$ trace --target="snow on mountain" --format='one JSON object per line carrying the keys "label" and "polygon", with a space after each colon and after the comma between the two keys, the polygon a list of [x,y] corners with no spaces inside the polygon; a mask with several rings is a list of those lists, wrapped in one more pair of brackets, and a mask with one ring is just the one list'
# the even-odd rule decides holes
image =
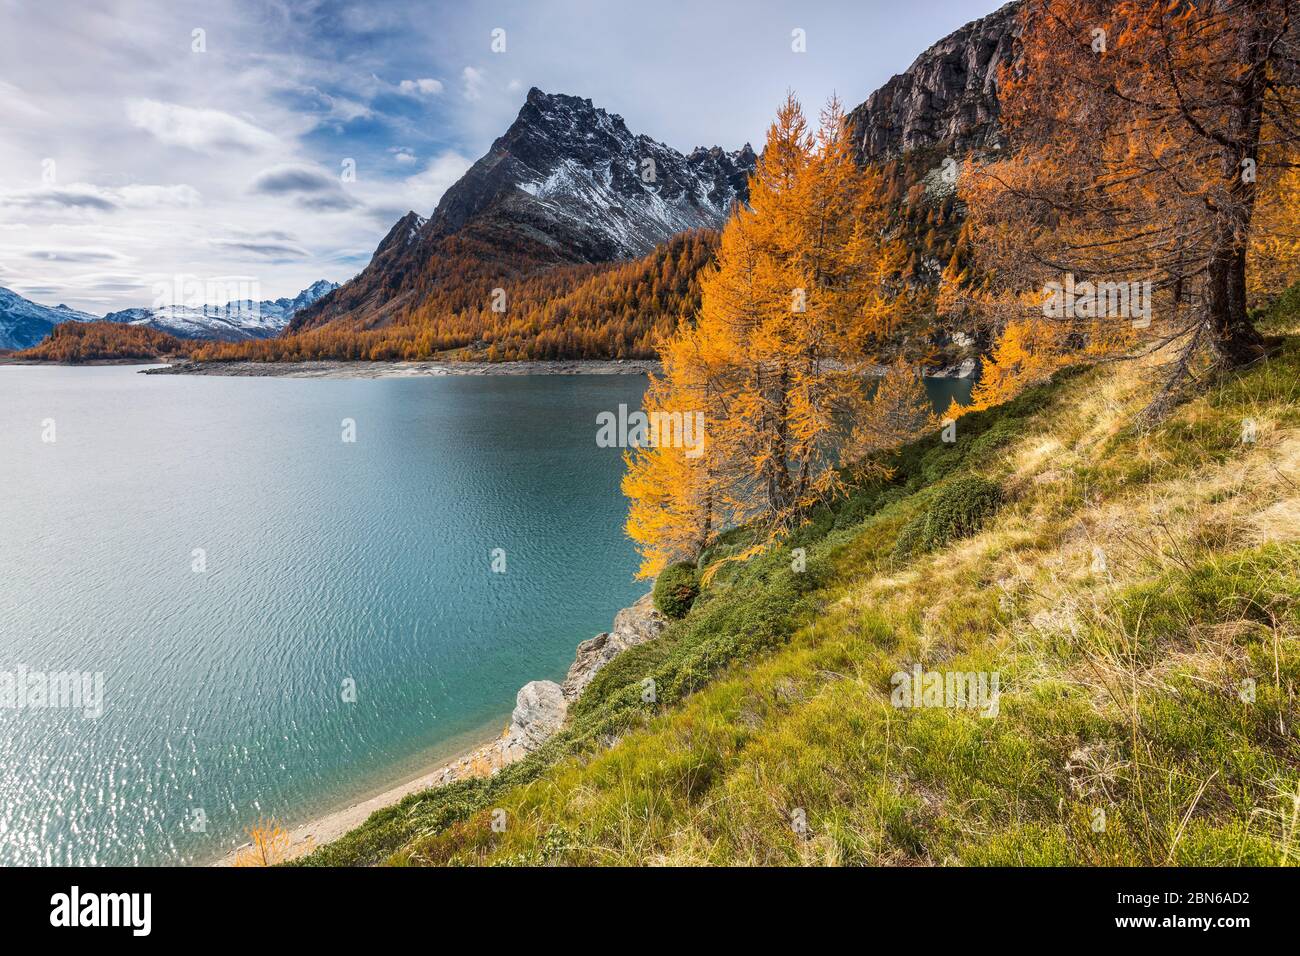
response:
{"label": "snow on mountain", "polygon": [[72,309],[63,304],[53,307],[43,306],[29,300],[6,288],[0,288],[0,350],[19,350],[34,346],[45,338],[57,323],[71,321],[94,321],[98,317]]}
{"label": "snow on mountain", "polygon": [[284,297],[273,300],[240,300],[217,306],[166,306],[158,308],[133,308],[111,313],[104,317],[106,321],[148,326],[184,339],[212,339],[226,341],[269,338],[279,334],[298,311],[312,304],[338,287],[337,283],[319,280],[293,298]]}
{"label": "snow on mountain", "polygon": [[593,262],[638,257],[679,231],[721,227],[734,201],[747,199],[747,179],[757,159],[748,144],[735,152],[700,147],[685,155],[649,137],[631,133],[620,116],[595,107],[590,99],[547,93],[533,87],[514,123],[464,176],[448,190],[424,229],[450,233],[474,218],[485,215],[542,233],[569,256]]}
{"label": "snow on mountain", "polygon": [[561,264],[598,263],[637,258],[682,230],[722,227],[734,202],[747,200],[748,180],[757,158],[748,144],[736,151],[700,147],[686,155],[645,135],[632,134],[621,117],[593,106],[592,100],[532,88],[513,124],[443,197],[428,220],[412,211],[398,221],[380,243],[366,269],[327,300],[302,311],[289,329],[290,335],[343,317],[378,326],[420,303],[429,290],[455,280],[453,263],[464,265],[467,256],[501,277]]}

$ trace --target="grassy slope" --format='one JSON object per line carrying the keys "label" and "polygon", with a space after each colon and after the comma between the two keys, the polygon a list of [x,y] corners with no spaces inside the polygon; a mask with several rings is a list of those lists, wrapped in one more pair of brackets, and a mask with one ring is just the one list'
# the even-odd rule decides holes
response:
{"label": "grassy slope", "polygon": [[[1001,408],[961,419],[956,447],[930,439],[903,450],[890,485],[867,487],[822,513],[790,546],[807,548],[807,572],[793,573],[789,549],[725,570],[682,623],[606,667],[578,702],[570,728],[541,751],[494,778],[416,794],[310,858],[308,863],[901,864],[1262,864],[1300,861],[1300,399],[1300,339],[1290,337],[1280,358],[1221,383],[1146,436],[1126,428],[1148,392],[1149,371],[1130,365],[1071,372]],[[898,532],[956,483],[973,474],[1000,482],[1006,500],[978,533],[917,556],[897,557]],[[890,676],[918,661],[928,670],[999,671],[1003,696],[998,718],[945,709],[899,710],[890,705]],[[1300,293],[1273,309],[1273,331],[1294,332],[1300,321]],[[505,834],[492,833],[489,812],[500,806],[509,816]],[[789,824],[795,809],[805,811],[810,833],[800,837]],[[656,680],[657,704],[641,702],[645,677]],[[1256,422],[1256,442],[1241,443],[1243,419]],[[1256,681],[1255,702],[1239,699],[1245,678]],[[1092,829],[1098,808],[1107,814],[1104,833]],[[743,546],[741,531],[723,549]]]}

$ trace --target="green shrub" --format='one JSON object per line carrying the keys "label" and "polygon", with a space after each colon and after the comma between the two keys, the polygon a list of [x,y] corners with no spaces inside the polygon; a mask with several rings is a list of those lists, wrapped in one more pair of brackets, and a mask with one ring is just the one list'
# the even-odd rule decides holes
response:
{"label": "green shrub", "polygon": [[869,488],[856,491],[839,504],[833,526],[837,530],[851,527],[864,521],[879,509],[882,490],[875,485]]}
{"label": "green shrub", "polygon": [[896,558],[904,558],[936,549],[954,540],[974,534],[983,524],[986,518],[1000,507],[1003,497],[1001,487],[996,483],[975,475],[964,475],[953,480],[940,488],[928,508],[905,525],[897,537],[894,553]]}
{"label": "green shrub", "polygon": [[1021,419],[1000,419],[987,429],[972,439],[967,449],[967,457],[976,460],[987,457],[994,451],[1008,444],[1023,434],[1024,424]]}
{"label": "green shrub", "polygon": [[653,600],[657,609],[669,618],[676,619],[685,617],[699,593],[699,585],[697,571],[694,565],[687,563],[678,563],[665,568],[658,577],[653,588]]}
{"label": "green shrub", "polygon": [[939,444],[924,455],[921,461],[919,474],[924,485],[936,484],[961,464],[964,454],[951,446],[946,444]]}

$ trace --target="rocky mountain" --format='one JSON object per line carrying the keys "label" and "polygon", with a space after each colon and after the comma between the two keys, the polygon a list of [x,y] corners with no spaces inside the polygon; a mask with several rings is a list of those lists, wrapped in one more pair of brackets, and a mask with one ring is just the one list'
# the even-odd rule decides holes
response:
{"label": "rocky mountain", "polygon": [[[489,303],[502,293],[524,296],[532,311],[519,336],[553,336],[541,354],[586,355],[595,346],[634,352],[652,321],[642,321],[615,342],[607,333],[593,334],[603,304],[576,294],[588,276],[574,275],[569,285],[546,278],[564,275],[562,267],[610,269],[617,263],[663,249],[666,238],[690,229],[721,227],[733,203],[747,200],[747,179],[757,160],[749,145],[730,153],[714,146],[683,153],[628,129],[623,119],[579,98],[533,88],[512,125],[446,194],[427,218],[413,211],[394,224],[358,277],[298,313],[276,343],[255,343],[259,357],[412,357],[465,349],[473,354],[510,339],[504,354],[533,355],[536,343],[514,340],[505,325],[522,313],[489,310]],[[921,286],[936,287],[942,270],[958,255],[962,208],[948,189],[929,188],[946,156],[999,147],[997,84],[1002,63],[1016,63],[1019,2],[1013,2],[940,40],[849,114],[861,160],[884,169],[893,230],[913,249],[906,277]],[[976,346],[949,348],[957,339],[944,333],[935,344],[945,350],[944,363],[958,366]],[[678,299],[698,294],[686,276]],[[309,342],[297,334],[315,332]]]}
{"label": "rocky mountain", "polygon": [[0,288],[0,350],[21,350],[35,345],[47,337],[57,324],[70,321],[84,322],[93,321],[98,317],[66,307],[62,304],[52,307],[41,305],[31,301],[6,288]]}
{"label": "rocky mountain", "polygon": [[720,226],[735,199],[744,197],[756,156],[748,145],[733,154],[716,147],[695,149],[687,156],[644,135],[632,135],[621,117],[593,106],[592,100],[559,94],[549,95],[533,87],[514,123],[444,196],[432,218],[432,228],[455,231],[477,216],[487,215],[518,228],[536,230],[538,237],[561,256],[596,262],[640,256],[673,234],[692,228]]}
{"label": "rocky mountain", "polygon": [[994,12],[964,26],[922,52],[905,72],[894,76],[848,115],[863,162],[891,160],[912,149],[936,147],[958,153],[1000,147],[1003,143],[998,124],[998,72],[1002,65],[1017,63],[1020,1],[1014,0]]}
{"label": "rocky mountain", "polygon": [[[735,152],[700,147],[685,155],[645,135],[631,133],[621,117],[594,106],[591,100],[531,89],[514,123],[444,196],[427,220],[411,211],[389,231],[363,273],[294,321],[293,332],[346,316],[372,326],[420,300],[431,286],[455,280],[446,267],[448,259],[473,260],[502,277],[549,265],[609,262],[643,255],[674,234],[696,228],[718,228],[735,201],[747,199],[747,180],[757,158],[748,144]],[[476,271],[466,264],[459,272]]]}
{"label": "rocky mountain", "polygon": [[183,339],[202,339],[228,341],[268,338],[279,334],[290,322],[297,313],[338,288],[338,284],[321,279],[291,298],[285,297],[272,300],[240,300],[217,306],[168,306],[157,308],[133,308],[110,313],[104,317],[105,321],[153,328]]}

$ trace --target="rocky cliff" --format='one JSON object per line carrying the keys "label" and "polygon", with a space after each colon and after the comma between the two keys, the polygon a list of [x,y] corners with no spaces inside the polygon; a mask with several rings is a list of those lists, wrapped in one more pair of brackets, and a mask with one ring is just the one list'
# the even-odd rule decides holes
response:
{"label": "rocky cliff", "polygon": [[909,150],[934,146],[956,152],[996,148],[1003,144],[998,124],[998,72],[1003,65],[1017,62],[1020,0],[1014,0],[993,13],[969,23],[924,51],[904,73],[894,76],[849,114],[861,161],[874,162],[895,158]]}

